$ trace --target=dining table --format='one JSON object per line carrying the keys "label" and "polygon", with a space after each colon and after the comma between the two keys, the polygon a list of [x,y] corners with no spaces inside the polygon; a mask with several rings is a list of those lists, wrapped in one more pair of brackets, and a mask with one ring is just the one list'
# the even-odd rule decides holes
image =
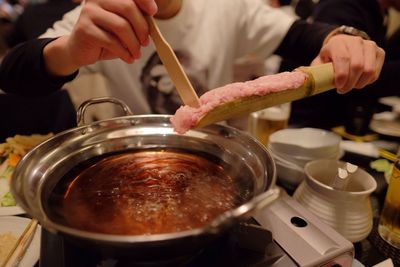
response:
{"label": "dining table", "polygon": [[[354,243],[355,259],[357,262],[363,266],[373,266],[391,257],[397,261],[395,266],[400,266],[399,258],[400,260],[399,250],[395,250],[388,248],[386,243],[380,237],[377,231],[377,227],[380,215],[386,194],[387,184],[384,173],[376,170],[371,167],[371,162],[377,159],[373,157],[347,151],[346,150],[340,160],[345,162],[349,162],[362,168],[373,176],[376,181],[377,185],[376,189],[371,195],[373,210],[373,228],[368,237],[358,242]],[[400,137],[378,133],[371,131],[371,134],[375,136],[374,142],[384,142],[385,144],[389,144],[391,152],[396,154],[400,149]],[[283,188],[289,195],[293,195],[295,189],[279,182],[279,172],[278,175],[277,185]],[[42,228],[42,249],[41,253],[46,253],[45,249],[43,246],[43,236],[48,235],[47,230]],[[40,267],[40,259],[33,267]],[[26,214],[19,214],[20,217],[30,217]],[[347,138],[342,136],[345,141]]]}
{"label": "dining table", "polygon": [[[373,193],[370,195],[373,211],[373,228],[369,235],[364,239],[358,242],[353,243],[355,251],[355,259],[364,266],[373,266],[386,260],[390,257],[394,261],[396,261],[394,266],[400,266],[400,250],[395,249],[389,245],[380,237],[377,229],[386,194],[388,184],[384,172],[381,172],[371,167],[371,162],[385,158],[379,157],[374,157],[361,153],[350,152],[345,150],[343,156],[339,159],[342,161],[351,163],[365,170],[375,179],[377,186]],[[363,138],[365,138],[371,143],[384,145],[392,154],[396,154],[400,152],[400,133],[388,134],[384,134],[387,132],[378,133],[371,130],[363,136],[357,136],[349,135],[340,131],[343,140],[356,140],[357,143],[362,142]],[[280,182],[278,172],[278,177],[277,184],[285,189],[289,195],[293,195],[297,187]],[[339,132],[336,130],[343,128],[330,129],[334,132]],[[293,125],[289,125],[288,127],[293,127]],[[298,124],[294,127],[300,127]]]}

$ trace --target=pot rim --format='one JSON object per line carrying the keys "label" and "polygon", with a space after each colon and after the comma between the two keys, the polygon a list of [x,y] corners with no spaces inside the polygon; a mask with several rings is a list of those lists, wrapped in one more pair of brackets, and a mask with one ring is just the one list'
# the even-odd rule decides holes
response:
{"label": "pot rim", "polygon": [[[37,194],[40,195],[39,208],[43,218],[38,218],[36,214],[32,214],[32,203],[26,203],[17,192],[16,185],[17,177],[20,173],[23,166],[35,155],[36,151],[47,145],[57,139],[68,135],[68,134],[80,132],[82,134],[90,133],[96,128],[108,123],[113,123],[122,121],[129,122],[133,125],[138,121],[142,119],[159,119],[164,122],[163,126],[167,126],[171,115],[147,114],[143,115],[129,115],[102,120],[81,126],[76,127],[59,133],[35,147],[25,155],[17,166],[13,175],[13,180],[11,188],[12,192],[15,197],[18,204],[28,213],[39,221],[48,231],[65,233],[76,237],[104,242],[133,243],[147,243],[155,241],[159,242],[182,238],[199,236],[205,234],[217,234],[224,228],[234,223],[239,219],[250,216],[251,212],[264,207],[277,198],[279,194],[273,188],[277,178],[275,162],[269,149],[263,145],[251,135],[245,132],[226,125],[215,124],[204,127],[206,129],[218,129],[222,131],[226,131],[235,136],[238,136],[245,139],[262,150],[269,161],[268,169],[269,175],[263,179],[270,179],[262,192],[253,196],[247,201],[233,209],[226,211],[215,218],[208,224],[203,227],[178,232],[158,234],[142,235],[126,235],[106,234],[81,230],[58,223],[48,217],[47,213],[44,209],[42,195],[43,197],[43,185],[47,179],[40,180],[37,186]],[[189,130],[189,133],[194,130]],[[197,132],[199,130],[193,129]]]}

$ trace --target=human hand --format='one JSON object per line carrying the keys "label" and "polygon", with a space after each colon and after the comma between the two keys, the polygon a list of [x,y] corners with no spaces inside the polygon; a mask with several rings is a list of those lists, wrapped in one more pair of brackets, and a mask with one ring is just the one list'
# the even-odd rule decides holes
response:
{"label": "human hand", "polygon": [[84,4],[79,18],[72,32],[68,41],[68,47],[71,51],[71,55],[75,55],[81,66],[94,63],[99,60],[119,58],[129,63],[140,57],[140,47],[148,44],[149,29],[143,13],[153,15],[157,12],[157,7],[154,0],[87,0]]}
{"label": "human hand", "polygon": [[[147,15],[154,15],[157,11],[157,6],[154,0],[86,0],[83,4],[79,18],[70,35],[64,36],[50,43],[45,47],[44,52],[47,67],[50,73],[57,75],[67,75],[72,73],[82,66],[92,64],[100,60],[107,60],[117,58],[121,59],[128,63],[132,63],[136,59],[140,57],[140,48],[149,44],[149,27],[144,16]],[[63,62],[63,66],[59,67],[59,61]]]}
{"label": "human hand", "polygon": [[335,74],[335,83],[338,93],[342,94],[348,92],[353,88],[360,89],[373,82],[376,81],[380,74],[385,57],[385,53],[383,49],[377,46],[375,42],[369,40],[365,40],[360,37],[343,34],[339,34],[331,37],[327,40],[321,49],[319,54],[313,61],[311,65],[315,65],[329,62],[333,63]]}

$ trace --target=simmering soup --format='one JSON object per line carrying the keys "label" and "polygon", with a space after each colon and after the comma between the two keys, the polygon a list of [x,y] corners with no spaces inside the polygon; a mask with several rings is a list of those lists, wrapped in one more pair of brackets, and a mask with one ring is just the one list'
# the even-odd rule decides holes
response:
{"label": "simmering soup", "polygon": [[222,213],[239,205],[243,200],[234,179],[226,172],[224,166],[218,162],[202,156],[181,151],[163,150],[154,151],[142,150],[109,155],[93,159],[83,163],[73,169],[59,182],[50,198],[52,214],[70,226],[79,229],[94,232],[111,234],[132,235],[155,234],[177,232],[202,227]]}

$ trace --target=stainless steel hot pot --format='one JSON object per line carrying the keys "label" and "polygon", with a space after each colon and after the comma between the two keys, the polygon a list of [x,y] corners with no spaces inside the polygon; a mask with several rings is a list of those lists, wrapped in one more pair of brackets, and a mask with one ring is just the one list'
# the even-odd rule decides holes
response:
{"label": "stainless steel hot pot", "polygon": [[[19,163],[14,173],[11,187],[18,204],[29,214],[40,222],[43,227],[50,231],[60,233],[82,243],[118,251],[122,249],[128,249],[130,253],[145,254],[155,256],[148,251],[162,250],[165,255],[178,250],[180,254],[198,249],[236,223],[262,208],[277,198],[277,191],[273,189],[276,177],[275,165],[272,156],[265,147],[249,135],[230,127],[215,124],[204,128],[191,130],[182,136],[174,132],[170,122],[170,116],[162,115],[144,115],[138,116],[128,115],[77,127],[58,134],[31,150]],[[245,177],[246,181],[239,184],[247,186],[240,191],[246,194],[245,201],[233,209],[227,211],[214,219],[205,227],[179,232],[163,234],[132,236],[104,234],[79,230],[54,220],[48,215],[47,208],[50,194],[64,174],[81,162],[106,153],[123,151],[136,148],[145,149],[163,148],[186,149],[198,153],[209,154],[217,157],[231,167],[229,172],[240,172],[246,169],[250,173]],[[90,105],[106,101],[115,102],[123,106],[125,111],[129,114],[129,109],[122,103],[115,99],[93,99],[83,104],[78,111],[78,120],[84,125],[84,115],[86,108]]]}

